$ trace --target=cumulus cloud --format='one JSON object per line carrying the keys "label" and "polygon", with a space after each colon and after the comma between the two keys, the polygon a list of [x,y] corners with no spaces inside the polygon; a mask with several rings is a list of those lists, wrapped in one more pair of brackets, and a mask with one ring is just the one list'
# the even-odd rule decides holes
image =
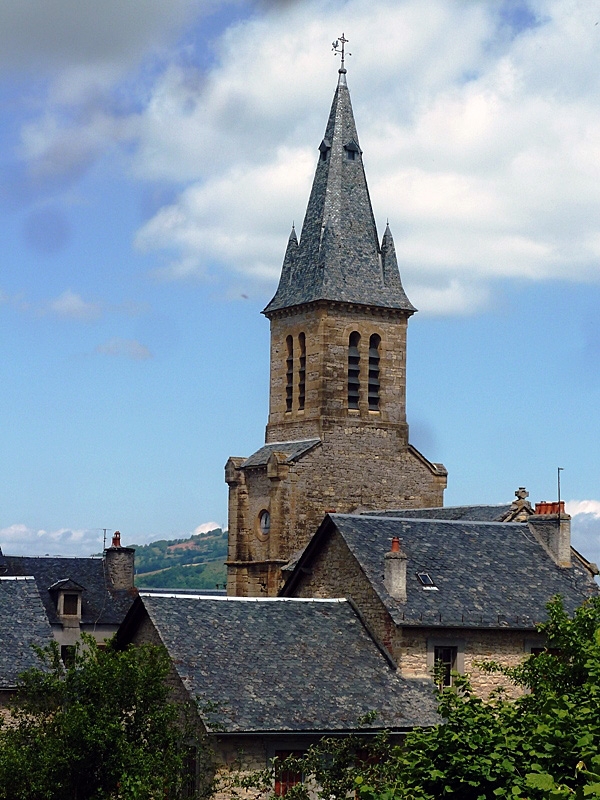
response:
{"label": "cumulus cloud", "polygon": [[[22,152],[31,176],[40,181],[73,180],[111,144],[122,143],[133,173],[140,181],[178,186],[178,193],[154,212],[137,233],[136,243],[142,251],[163,254],[159,276],[170,281],[210,275],[235,283],[241,276],[270,292],[275,286],[291,221],[301,222],[336,76],[330,41],[353,20],[349,80],[374,207],[381,228],[389,217],[407,291],[417,308],[434,313],[466,313],[485,307],[492,279],[597,281],[600,276],[600,61],[599,32],[593,10],[582,0],[528,0],[484,3],[450,0],[347,0],[259,3],[253,15],[225,27],[212,43],[215,59],[203,68],[173,43],[187,21],[210,8],[197,0],[150,0],[142,18],[118,0],[108,0],[90,15],[85,4],[70,0],[61,4],[8,0],[8,22],[0,33],[0,64],[35,63],[34,52],[57,68],[44,109],[22,128]],[[160,51],[162,57],[141,77],[134,69],[141,59]]]}
{"label": "cumulus cloud", "polygon": [[67,290],[58,297],[49,303],[49,308],[51,312],[60,317],[83,321],[92,321],[98,319],[102,313],[102,309],[99,303],[86,301],[78,294],[70,290]]}
{"label": "cumulus cloud", "polygon": [[114,357],[120,357],[136,361],[148,360],[152,358],[152,354],[146,346],[134,339],[125,339],[117,337],[113,337],[106,342],[97,346],[95,350],[96,354]]}
{"label": "cumulus cloud", "polygon": [[565,503],[565,509],[572,517],[571,525],[573,546],[589,560],[600,565],[600,500],[573,500]]}
{"label": "cumulus cloud", "polygon": [[436,313],[463,313],[486,305],[489,278],[597,280],[600,233],[596,212],[600,198],[600,129],[597,30],[584,3],[570,4],[568,11],[552,0],[522,5],[520,14],[509,14],[503,4],[384,2],[351,1],[324,6],[311,2],[288,6],[227,31],[220,42],[220,62],[203,81],[193,81],[184,68],[170,68],[158,80],[140,123],[140,146],[136,156],[138,175],[166,179],[196,178],[174,203],[158,211],[137,235],[140,248],[162,248],[172,257],[163,274],[175,279],[205,273],[207,263],[262,279],[277,274],[290,222],[303,214],[335,77],[327,43],[349,14],[355,22],[349,77],[376,216],[389,215],[409,295],[420,308]]}
{"label": "cumulus cloud", "polygon": [[210,532],[214,530],[219,528],[223,528],[223,525],[221,523],[213,522],[207,522],[201,524],[194,529],[192,535],[197,535]]}
{"label": "cumulus cloud", "polygon": [[12,555],[52,555],[75,556],[87,556],[102,550],[103,536],[102,532],[97,529],[78,529],[62,528],[52,531],[32,529],[24,524],[17,523],[4,528],[0,529],[0,546],[5,554]]}
{"label": "cumulus cloud", "polygon": [[87,3],[80,0],[63,0],[49,3],[45,0],[3,0],[0,33],[0,67],[6,69],[39,67],[74,68],[78,66],[83,70],[91,64],[103,64],[115,70],[127,68],[149,50],[166,43],[192,14],[208,8],[213,4],[198,0],[145,0],[142,8],[134,3],[124,3],[120,0],[105,0],[101,3]]}

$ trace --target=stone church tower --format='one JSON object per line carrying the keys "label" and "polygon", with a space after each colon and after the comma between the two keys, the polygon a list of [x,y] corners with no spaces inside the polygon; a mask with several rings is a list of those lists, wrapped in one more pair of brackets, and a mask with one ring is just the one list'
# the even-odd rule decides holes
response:
{"label": "stone church tower", "polygon": [[263,312],[271,324],[270,379],[270,405],[265,445],[248,458],[230,458],[224,471],[229,490],[228,594],[242,596],[275,596],[282,583],[281,570],[308,542],[327,512],[441,506],[448,475],[443,465],[431,463],[409,444],[406,417],[406,332],[409,317],[416,311],[403,290],[389,225],[379,243],[343,64],[318,158],[318,163],[299,242],[292,228],[276,294]]}

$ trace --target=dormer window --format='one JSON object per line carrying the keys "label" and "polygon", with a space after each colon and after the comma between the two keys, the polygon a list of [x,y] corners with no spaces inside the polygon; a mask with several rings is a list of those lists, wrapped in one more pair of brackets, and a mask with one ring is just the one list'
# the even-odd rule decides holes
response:
{"label": "dormer window", "polygon": [[320,155],[320,161],[327,161],[328,154],[331,148],[331,144],[328,139],[323,139],[319,147]]}
{"label": "dormer window", "polygon": [[62,624],[71,627],[79,625],[82,613],[82,594],[85,588],[73,580],[67,578],[59,581],[49,587],[49,591],[55,602],[58,616],[62,619]]}
{"label": "dormer window", "polygon": [[352,141],[344,146],[348,160],[356,160],[358,154],[362,152],[359,147],[357,143]]}

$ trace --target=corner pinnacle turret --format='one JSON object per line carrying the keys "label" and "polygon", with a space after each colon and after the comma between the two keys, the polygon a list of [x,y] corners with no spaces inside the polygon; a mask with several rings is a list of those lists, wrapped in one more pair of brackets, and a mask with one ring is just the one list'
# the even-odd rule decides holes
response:
{"label": "corner pinnacle turret", "polygon": [[415,310],[404,292],[400,278],[392,236],[388,225],[380,247],[368,190],[346,77],[346,70],[342,62],[338,82],[324,136],[319,148],[319,157],[299,243],[293,230],[288,243],[279,285],[276,294],[263,312],[268,316],[275,311],[322,300],[396,309],[412,314]]}

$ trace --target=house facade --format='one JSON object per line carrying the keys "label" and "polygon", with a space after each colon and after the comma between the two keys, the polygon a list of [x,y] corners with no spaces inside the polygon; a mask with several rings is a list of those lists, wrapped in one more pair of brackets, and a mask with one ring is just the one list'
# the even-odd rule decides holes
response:
{"label": "house facade", "polygon": [[212,748],[217,782],[217,797],[231,797],[230,778],[267,768],[274,757],[305,750],[326,735],[337,736],[358,733],[368,737],[387,729],[393,737],[401,736],[414,727],[435,724],[438,720],[431,681],[417,678],[405,679],[398,672],[385,649],[376,642],[350,601],[341,599],[240,598],[169,593],[140,593],[116,635],[119,645],[150,643],[164,645],[171,659],[170,683],[174,699],[198,709],[198,723]]}
{"label": "house facade", "polygon": [[436,664],[443,667],[442,683],[451,684],[453,671],[470,674],[475,690],[484,697],[502,681],[497,675],[486,672],[481,663],[492,659],[506,666],[514,666],[545,644],[535,625],[546,620],[546,603],[560,594],[569,613],[599,590],[594,578],[599,570],[570,546],[570,517],[564,513],[548,513],[548,504],[538,504],[534,510],[523,497],[510,506],[485,506],[419,510],[357,515],[329,514],[291,570],[281,595],[300,597],[347,597],[355,603],[376,639],[384,646],[403,677],[431,678]]}
{"label": "house facade", "polygon": [[59,557],[32,557],[3,555],[0,549],[0,576],[8,578],[25,578],[34,582],[54,638],[60,646],[63,658],[67,663],[82,632],[87,632],[99,642],[103,642],[117,631],[136,595],[134,584],[134,561],[135,549],[121,546],[119,531],[114,534],[110,548],[106,548],[102,557],[79,558]]}

